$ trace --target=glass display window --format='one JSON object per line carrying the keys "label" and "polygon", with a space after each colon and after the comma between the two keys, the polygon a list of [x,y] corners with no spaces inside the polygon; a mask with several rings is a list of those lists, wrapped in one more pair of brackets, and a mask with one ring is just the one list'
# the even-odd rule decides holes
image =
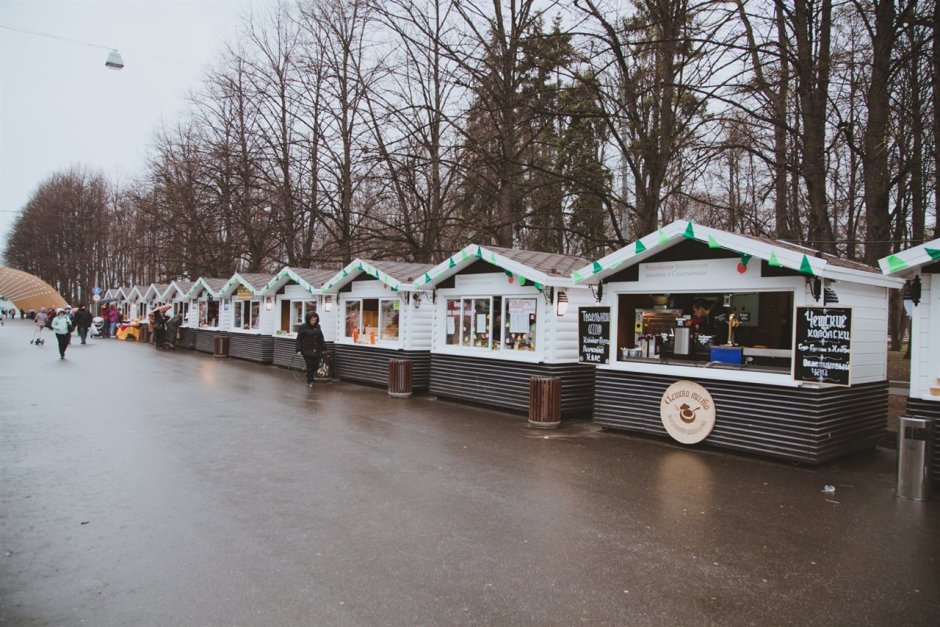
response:
{"label": "glass display window", "polygon": [[398,299],[367,299],[351,299],[346,301],[344,336],[351,338],[353,342],[373,344],[379,339],[388,340],[397,340],[399,336],[399,325],[400,303]]}
{"label": "glass display window", "polygon": [[380,301],[380,326],[381,332],[380,337],[384,340],[397,340],[399,337],[399,324],[400,302],[398,299],[390,299]]}
{"label": "glass display window", "polygon": [[538,298],[506,298],[495,296],[493,297],[474,297],[447,299],[445,306],[445,345],[460,346],[493,350],[516,350],[535,351],[538,315]]}
{"label": "glass display window", "polygon": [[310,313],[317,313],[317,307],[316,301],[306,300],[302,301],[298,300],[296,301],[291,301],[291,318],[289,331],[293,333],[298,332],[299,328],[304,324],[306,316]]}

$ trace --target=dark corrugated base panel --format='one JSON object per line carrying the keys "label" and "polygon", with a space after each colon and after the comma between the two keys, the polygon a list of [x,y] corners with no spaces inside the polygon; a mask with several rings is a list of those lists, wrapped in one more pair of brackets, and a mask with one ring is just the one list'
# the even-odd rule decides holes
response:
{"label": "dark corrugated base panel", "polygon": [[931,455],[930,460],[931,496],[933,500],[940,500],[940,399],[936,402],[913,398],[908,398],[906,416],[926,418],[932,419],[933,425],[931,436]]}
{"label": "dark corrugated base panel", "polygon": [[[296,355],[295,346],[295,339],[287,337],[273,337],[273,364],[277,366],[288,368],[292,366],[292,361]],[[334,342],[326,342],[326,346],[328,350],[334,348]]]}
{"label": "dark corrugated base panel", "polygon": [[530,363],[465,356],[433,354],[431,360],[430,392],[440,397],[506,410],[517,413],[528,414],[529,404],[529,383],[532,376],[561,377],[561,418],[590,418],[592,409],[595,367],[579,364],[564,364]]}
{"label": "dark corrugated base panel", "polygon": [[273,337],[265,335],[259,335],[240,333],[229,333],[229,356],[235,358],[267,364],[272,362],[273,358]]}
{"label": "dark corrugated base panel", "polygon": [[412,360],[413,392],[427,391],[430,372],[430,351],[415,351],[399,350],[343,344],[335,344],[336,355],[334,361],[334,375],[343,380],[353,381],[385,387],[388,385],[388,359],[408,359]]}
{"label": "dark corrugated base panel", "polygon": [[176,345],[179,348],[183,348],[194,349],[196,341],[196,330],[189,328],[180,328],[180,339],[177,340]]}
{"label": "dark corrugated base panel", "polygon": [[214,352],[214,338],[223,335],[218,331],[214,331],[200,329],[196,330],[195,351],[213,354]]}
{"label": "dark corrugated base panel", "polygon": [[[842,388],[814,389],[764,385],[751,383],[692,379],[707,389],[713,397],[717,411],[716,424],[711,434],[701,445],[732,450],[810,464],[820,464],[856,451],[874,447],[882,437],[886,428],[888,393],[887,381]],[[596,374],[594,421],[606,427],[668,437],[660,418],[660,403],[663,392],[678,379],[669,376],[602,370]]]}

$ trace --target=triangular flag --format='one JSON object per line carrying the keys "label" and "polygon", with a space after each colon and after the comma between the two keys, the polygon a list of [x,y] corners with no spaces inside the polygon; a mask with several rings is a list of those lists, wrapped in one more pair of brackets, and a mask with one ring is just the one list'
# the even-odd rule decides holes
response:
{"label": "triangular flag", "polygon": [[769,258],[767,262],[769,266],[774,267],[781,267],[782,264],[780,263],[775,254],[775,251],[772,250]]}
{"label": "triangular flag", "polygon": [[539,283],[533,283],[534,287],[538,290],[541,291],[543,287],[543,285]]}
{"label": "triangular flag", "polygon": [[477,257],[482,259],[483,255],[482,256],[482,251],[481,247],[478,246],[477,248],[476,255]]}
{"label": "triangular flag", "polygon": [[513,275],[513,273],[509,270],[504,269],[504,273],[509,277],[512,277]]}
{"label": "triangular flag", "polygon": [[689,239],[695,239],[695,235],[692,222],[689,222],[688,226],[682,236]]}
{"label": "triangular flag", "polygon": [[348,273],[346,269],[343,269],[342,274],[342,275],[344,278],[348,276]]}
{"label": "triangular flag", "polygon": [[592,265],[592,269],[594,274],[601,272],[603,269],[601,265],[598,261],[594,261]]}
{"label": "triangular flag", "polygon": [[527,280],[525,277],[520,275],[519,277],[520,285],[525,285]]}
{"label": "triangular flag", "polygon": [[752,255],[744,253],[739,253],[739,255],[741,259],[741,263],[747,268],[748,264],[752,257]]}
{"label": "triangular flag", "polygon": [[429,274],[427,272],[424,276],[425,283],[429,283],[431,280],[431,278]]}
{"label": "triangular flag", "polygon": [[890,255],[887,259],[889,267],[889,273],[894,273],[905,269],[909,267],[909,264],[908,264],[895,255]]}
{"label": "triangular flag", "polygon": [[814,273],[807,256],[805,254],[802,259],[801,264],[799,271],[805,274],[813,275]]}
{"label": "triangular flag", "polygon": [[358,266],[358,268],[361,272],[364,268],[362,263],[359,263]]}
{"label": "triangular flag", "polygon": [[456,264],[452,256],[449,260],[448,268],[454,268]]}
{"label": "triangular flag", "polygon": [[940,249],[936,249],[924,248],[925,252],[934,260],[940,259]]}
{"label": "triangular flag", "polygon": [[392,286],[391,289],[391,291],[396,292],[398,291],[398,287],[396,286]]}
{"label": "triangular flag", "polygon": [[658,229],[658,242],[660,245],[665,244],[669,242],[669,237],[664,233],[662,229]]}
{"label": "triangular flag", "polygon": [[463,250],[461,254],[462,254],[461,258],[462,262],[463,260],[467,260],[469,257],[469,256],[466,250]]}
{"label": "triangular flag", "polygon": [[578,283],[584,280],[582,276],[579,272],[575,271],[572,274],[572,278],[575,283]]}
{"label": "triangular flag", "polygon": [[495,253],[491,252],[491,261],[493,264],[497,264],[499,262],[497,262]]}
{"label": "triangular flag", "polygon": [[635,241],[635,253],[638,254],[647,250],[646,248],[640,240]]}
{"label": "triangular flag", "polygon": [[708,236],[708,247],[714,249],[720,248],[720,245],[714,238],[710,233]]}

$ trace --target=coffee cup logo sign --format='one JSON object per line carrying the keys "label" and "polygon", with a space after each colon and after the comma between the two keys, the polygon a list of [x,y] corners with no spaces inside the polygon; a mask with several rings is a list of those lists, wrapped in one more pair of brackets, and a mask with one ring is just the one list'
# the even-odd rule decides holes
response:
{"label": "coffee cup logo sign", "polygon": [[666,391],[661,400],[661,420],[668,434],[677,441],[684,444],[693,444],[703,441],[711,432],[715,423],[716,411],[714,402],[709,392],[702,386],[692,381],[681,380],[672,384]]}

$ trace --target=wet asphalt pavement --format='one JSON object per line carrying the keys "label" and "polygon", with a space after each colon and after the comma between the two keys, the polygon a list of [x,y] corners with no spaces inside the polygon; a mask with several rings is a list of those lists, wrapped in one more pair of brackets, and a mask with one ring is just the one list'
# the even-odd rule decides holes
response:
{"label": "wet asphalt pavement", "polygon": [[879,449],[815,469],[674,445],[600,430],[589,423],[568,424],[553,433],[528,429],[525,418],[421,397],[391,400],[383,390],[337,382],[309,392],[286,370],[186,351],[158,352],[144,345],[100,339],[72,347],[60,362],[52,337],[42,348],[28,345],[33,326],[18,320],[0,330],[0,623],[12,625],[387,625],[507,624],[734,625],[937,625],[940,621],[940,502],[917,502],[895,497],[895,451]]}

